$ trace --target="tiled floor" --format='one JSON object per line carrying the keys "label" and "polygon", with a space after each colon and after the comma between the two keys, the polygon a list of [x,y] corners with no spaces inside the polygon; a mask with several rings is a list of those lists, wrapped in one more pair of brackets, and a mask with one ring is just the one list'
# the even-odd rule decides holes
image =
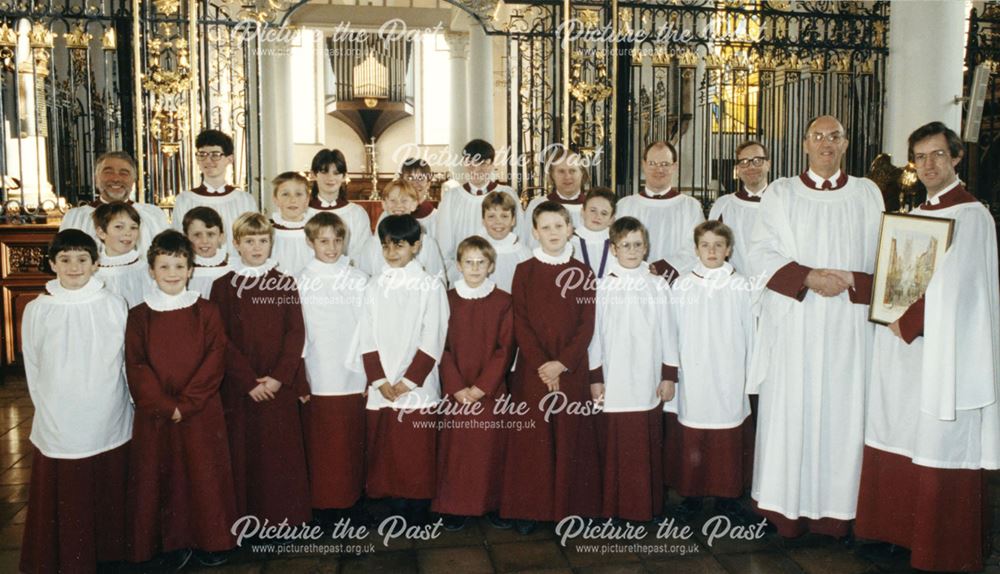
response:
{"label": "tiled floor", "polygon": [[[251,574],[266,573],[352,574],[366,572],[440,574],[465,574],[522,572],[579,573],[620,573],[647,572],[678,574],[752,573],[757,574],[835,574],[911,572],[905,550],[890,556],[882,547],[855,543],[851,548],[829,538],[811,535],[787,542],[771,534],[759,541],[717,540],[710,546],[700,530],[706,515],[695,522],[695,536],[692,540],[657,539],[652,531],[642,543],[648,546],[636,552],[607,553],[589,552],[585,541],[569,542],[563,547],[551,528],[542,529],[529,536],[494,529],[484,521],[472,522],[461,532],[444,532],[434,540],[392,541],[386,546],[379,535],[368,536],[360,555],[344,547],[326,554],[260,555],[246,548],[234,553],[227,564],[210,570],[189,564],[187,571]],[[32,449],[28,438],[33,410],[22,378],[11,374],[0,388],[0,567],[0,573],[16,572],[25,517]],[[161,564],[109,565],[104,571],[129,573],[166,571]],[[1000,501],[1000,477],[993,475],[990,487],[993,501]],[[988,562],[987,573],[1000,574],[1000,555],[994,554]],[[995,513],[995,548],[1000,546],[1000,511]],[[336,545],[338,540],[321,540],[323,544]]]}

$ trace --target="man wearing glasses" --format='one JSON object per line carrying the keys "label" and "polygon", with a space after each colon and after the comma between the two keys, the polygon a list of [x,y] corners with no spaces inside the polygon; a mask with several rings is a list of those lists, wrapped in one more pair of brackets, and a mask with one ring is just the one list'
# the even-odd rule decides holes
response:
{"label": "man wearing glasses", "polygon": [[233,165],[234,155],[234,142],[230,136],[218,130],[208,129],[198,134],[195,143],[197,164],[202,176],[202,182],[198,187],[181,193],[176,197],[172,217],[172,227],[179,231],[184,231],[183,224],[184,215],[193,208],[203,206],[212,208],[218,213],[224,224],[223,234],[228,237],[232,232],[232,224],[242,213],[258,211],[257,203],[250,194],[227,183],[226,179],[229,166]]}
{"label": "man wearing glasses", "polygon": [[810,532],[845,538],[855,517],[864,439],[865,392],[873,331],[867,317],[883,201],[880,191],[871,180],[847,176],[839,165],[848,145],[845,129],[835,117],[823,116],[809,122],[803,142],[809,168],[796,177],[778,179],[769,185],[760,203],[749,252],[753,268],[767,284],[759,294],[760,311],[759,334],[748,377],[748,393],[760,392],[752,498],[760,513],[776,525],[779,534],[788,538]]}
{"label": "man wearing glasses", "polygon": [[911,549],[911,565],[919,570],[948,571],[978,571],[983,569],[984,537],[988,524],[984,469],[1000,468],[1000,409],[996,384],[1000,375],[1000,314],[995,223],[986,207],[967,191],[954,170],[965,155],[960,137],[941,122],[931,122],[909,135],[909,158],[927,191],[927,200],[910,214],[954,220],[952,242],[938,263],[924,295],[908,307],[900,319],[886,327],[876,326],[863,462],[856,528],[859,537],[886,541]]}
{"label": "man wearing glasses", "polygon": [[732,229],[735,239],[730,262],[736,270],[749,277],[754,273],[749,267],[747,256],[751,231],[755,222],[760,201],[768,182],[770,163],[768,153],[763,144],[757,141],[749,140],[737,146],[735,173],[740,183],[737,193],[723,195],[716,199],[710,211],[709,219],[722,221]]}
{"label": "man wearing glasses", "polygon": [[642,168],[645,179],[645,185],[638,194],[626,197],[618,202],[616,212],[617,217],[633,216],[646,226],[650,240],[648,260],[653,262],[657,272],[671,281],[677,276],[691,269],[698,262],[693,245],[693,229],[705,220],[701,205],[697,200],[671,187],[677,166],[677,155],[675,147],[668,142],[654,141],[644,149]]}
{"label": "man wearing glasses", "polygon": [[138,247],[139,253],[144,255],[156,234],[167,228],[166,218],[162,210],[155,205],[144,203],[134,203],[130,197],[135,183],[137,170],[134,159],[125,151],[111,151],[98,156],[95,168],[94,183],[99,194],[97,199],[89,204],[74,208],[68,211],[61,222],[60,229],[79,229],[92,236],[101,245],[97,237],[92,215],[101,204],[121,201],[131,204],[139,213],[141,220]]}

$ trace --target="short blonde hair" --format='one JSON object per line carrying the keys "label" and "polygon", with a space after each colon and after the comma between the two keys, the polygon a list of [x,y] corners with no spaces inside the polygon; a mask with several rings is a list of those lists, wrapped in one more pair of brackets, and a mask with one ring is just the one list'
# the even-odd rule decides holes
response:
{"label": "short blonde hair", "polygon": [[517,202],[511,194],[503,192],[493,191],[484,196],[481,206],[481,214],[484,218],[487,211],[492,208],[499,206],[502,210],[511,212],[516,218],[517,206]]}
{"label": "short blonde hair", "polygon": [[346,239],[347,233],[347,227],[341,218],[337,215],[328,211],[320,211],[306,222],[304,229],[306,237],[309,241],[315,241],[324,228],[329,228],[333,229],[335,237],[342,239]]}
{"label": "short blonde hair", "polygon": [[245,237],[253,235],[268,235],[273,241],[274,231],[272,224],[263,214],[255,212],[247,212],[238,217],[234,222],[232,232],[233,241],[238,242]]}
{"label": "short blonde hair", "polygon": [[399,190],[400,193],[411,196],[415,201],[419,202],[420,200],[419,193],[413,185],[407,181],[402,179],[394,179],[384,186],[382,194],[383,198],[387,199],[390,193],[394,191]]}
{"label": "short blonde hair", "polygon": [[308,180],[305,176],[298,172],[287,171],[280,174],[271,181],[272,187],[272,194],[276,196],[280,187],[284,184],[290,182],[295,182],[301,184],[305,188],[308,193],[311,188]]}
{"label": "short blonde hair", "polygon": [[460,262],[464,253],[471,250],[477,250],[481,252],[485,258],[489,261],[490,265],[495,265],[497,256],[496,251],[492,245],[485,239],[478,235],[472,235],[461,241],[457,248],[456,257],[456,261]]}

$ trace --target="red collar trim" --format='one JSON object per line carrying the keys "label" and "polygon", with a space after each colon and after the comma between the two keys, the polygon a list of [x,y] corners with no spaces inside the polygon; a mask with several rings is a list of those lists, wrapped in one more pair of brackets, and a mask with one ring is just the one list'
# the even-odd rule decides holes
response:
{"label": "red collar trim", "polygon": [[435,211],[436,207],[431,201],[425,201],[420,203],[416,209],[412,214],[415,218],[419,219],[423,219],[431,215]]}
{"label": "red collar trim", "polygon": [[823,189],[817,185],[808,175],[806,171],[802,172],[799,177],[803,184],[807,186],[808,188],[819,191],[831,191],[838,190],[844,187],[848,181],[849,177],[842,169],[840,175],[833,183],[833,187],[827,189]]}
{"label": "red collar trim", "polygon": [[661,195],[655,196],[646,193],[645,187],[639,190],[639,194],[641,196],[650,199],[659,200],[663,200],[670,199],[680,194],[675,188],[671,188],[667,193]]}
{"label": "red collar trim", "polygon": [[955,189],[948,191],[938,204],[934,205],[926,202],[918,207],[922,210],[929,211],[934,211],[952,207],[956,205],[978,201],[974,196],[970,194],[961,183]]}
{"label": "red collar trim", "polygon": [[583,205],[585,200],[584,193],[581,191],[575,199],[569,200],[562,197],[557,192],[553,191],[547,196],[547,200],[555,202],[564,205]]}
{"label": "red collar trim", "polygon": [[338,197],[337,202],[332,206],[324,207],[321,201],[318,196],[315,196],[310,199],[309,207],[319,210],[333,210],[342,208],[346,206],[349,202],[345,199]]}
{"label": "red collar trim", "polygon": [[[89,205],[95,209],[110,202],[105,202],[99,198],[92,201]],[[123,203],[131,206],[135,203],[130,199]]]}
{"label": "red collar trim", "polygon": [[[485,190],[482,194],[476,194],[479,195],[484,195],[493,191],[498,187],[498,183],[495,181],[491,181],[486,185]],[[468,193],[473,194],[472,186],[467,182],[462,186],[464,190]]]}
{"label": "red collar trim", "polygon": [[761,197],[758,195],[751,195],[748,193],[743,185],[741,185],[739,190],[735,195],[736,198],[745,201],[749,202],[758,203],[761,201]]}
{"label": "red collar trim", "polygon": [[235,186],[229,185],[228,184],[224,186],[224,193],[212,193],[208,192],[207,188],[203,183],[197,187],[189,190],[198,195],[209,197],[223,197],[229,194],[236,189]]}

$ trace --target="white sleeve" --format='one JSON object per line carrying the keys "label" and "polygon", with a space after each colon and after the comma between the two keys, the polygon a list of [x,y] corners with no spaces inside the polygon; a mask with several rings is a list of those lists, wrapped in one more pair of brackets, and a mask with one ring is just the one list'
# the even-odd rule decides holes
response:
{"label": "white sleeve", "polygon": [[[171,227],[176,230],[183,232],[183,220],[185,213],[191,209],[188,198],[192,192],[186,191],[177,195],[172,213],[171,222]],[[231,230],[223,230],[227,236],[231,234]]]}
{"label": "white sleeve", "polygon": [[663,345],[663,363],[670,366],[680,367],[679,344],[680,340],[679,327],[679,306],[684,304],[684,291],[680,290],[686,277],[681,277],[665,295],[664,313],[659,323],[661,327],[661,334]]}

